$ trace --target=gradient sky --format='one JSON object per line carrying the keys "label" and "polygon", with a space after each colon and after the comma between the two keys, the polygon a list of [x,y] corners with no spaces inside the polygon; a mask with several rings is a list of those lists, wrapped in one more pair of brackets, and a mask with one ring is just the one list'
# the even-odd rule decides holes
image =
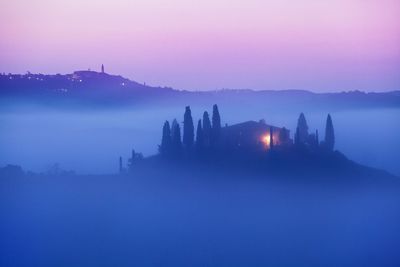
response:
{"label": "gradient sky", "polygon": [[231,0],[109,0],[0,0],[0,72],[23,73],[27,71],[45,73],[70,73],[75,70],[91,68],[99,70],[101,63],[105,64],[107,72],[122,75],[137,81],[153,85],[170,86],[180,89],[197,90],[209,90],[226,88],[279,89],[306,89],[314,91],[333,91],[354,90],[377,91],[400,90],[400,1],[396,0]]}

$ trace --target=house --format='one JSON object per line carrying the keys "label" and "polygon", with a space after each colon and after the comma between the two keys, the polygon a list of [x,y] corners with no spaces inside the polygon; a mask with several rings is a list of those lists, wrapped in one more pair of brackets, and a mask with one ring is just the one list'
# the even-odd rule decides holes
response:
{"label": "house", "polygon": [[273,146],[291,144],[290,133],[286,128],[282,128],[266,124],[263,120],[258,122],[254,121],[249,121],[229,126],[226,126],[221,129],[222,145],[228,148],[243,149],[247,150],[262,149],[268,150]]}

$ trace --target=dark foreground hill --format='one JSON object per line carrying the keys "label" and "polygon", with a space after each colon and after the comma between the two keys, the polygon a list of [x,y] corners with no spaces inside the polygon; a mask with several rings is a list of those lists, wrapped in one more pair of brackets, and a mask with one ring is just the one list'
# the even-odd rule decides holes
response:
{"label": "dark foreground hill", "polygon": [[339,151],[310,150],[293,147],[289,149],[277,149],[273,151],[256,153],[239,154],[231,152],[223,155],[213,152],[213,154],[201,157],[196,156],[176,158],[165,158],[160,155],[154,156],[135,162],[129,170],[124,170],[123,175],[130,177],[139,177],[148,172],[156,175],[149,175],[156,177],[161,177],[172,170],[189,179],[192,173],[194,177],[203,177],[204,180],[209,180],[209,176],[220,178],[229,182],[230,179],[241,179],[245,180],[250,179],[263,180],[275,182],[309,184],[307,183],[326,184],[352,184],[356,185],[369,184],[386,184],[400,185],[400,178],[393,175],[385,171],[364,166],[349,159]]}
{"label": "dark foreground hill", "polygon": [[[224,167],[190,161],[175,165],[155,157],[139,163],[129,175],[79,176],[70,174],[35,175],[20,177],[1,177],[0,182],[0,248],[0,266],[13,266],[398,266],[400,259],[398,248],[400,244],[400,213],[400,185],[388,181],[393,177],[381,172],[340,172],[325,176],[321,172],[312,174],[296,169],[288,170],[289,176],[266,170],[244,169],[236,164]],[[319,183],[309,177],[318,177]],[[360,182],[361,177],[370,177]]]}
{"label": "dark foreground hill", "polygon": [[[400,178],[385,171],[365,166],[350,160],[339,151],[332,151],[303,149],[295,146],[287,149],[283,148],[273,150],[266,153],[264,151],[247,153],[224,153],[215,151],[208,155],[195,155],[175,157],[165,157],[159,154],[135,161],[128,169],[124,168],[119,175],[134,179],[150,177],[155,178],[155,182],[161,180],[170,179],[171,171],[177,174],[172,179],[191,181],[192,177],[202,179],[206,182],[216,179],[228,182],[232,180],[247,180],[251,179],[275,182],[309,184],[307,183],[324,184],[341,184],[366,185],[370,184],[381,185],[400,185]],[[8,165],[0,169],[0,177],[10,179],[48,177],[73,177],[80,178],[74,171],[65,171],[55,166],[46,173],[40,173],[24,172],[20,166]]]}

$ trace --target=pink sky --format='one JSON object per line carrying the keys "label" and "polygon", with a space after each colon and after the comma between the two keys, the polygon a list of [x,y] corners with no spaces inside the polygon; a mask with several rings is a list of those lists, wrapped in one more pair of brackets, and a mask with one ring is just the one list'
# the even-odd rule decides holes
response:
{"label": "pink sky", "polygon": [[75,70],[88,68],[99,69],[104,62],[107,72],[121,75],[148,84],[174,87],[178,89],[207,90],[227,88],[278,89],[306,89],[316,91],[328,91],[357,90],[375,91],[400,90],[400,1],[394,0],[243,0],[191,0],[112,0],[10,0],[0,2],[0,72],[23,73],[27,71],[45,73],[70,73]]}

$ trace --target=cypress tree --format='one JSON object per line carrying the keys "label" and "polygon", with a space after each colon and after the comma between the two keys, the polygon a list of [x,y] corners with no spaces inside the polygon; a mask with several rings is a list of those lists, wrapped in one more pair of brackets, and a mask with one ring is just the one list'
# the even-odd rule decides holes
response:
{"label": "cypress tree", "polygon": [[194,129],[193,120],[191,115],[191,111],[189,106],[187,106],[185,110],[184,119],[183,141],[184,146],[188,149],[189,149],[193,146],[194,140]]}
{"label": "cypress tree", "polygon": [[308,126],[306,120],[306,119],[303,113],[301,113],[298,119],[297,130],[296,130],[298,133],[298,142],[301,143],[307,143],[308,137],[309,136],[308,131]]}
{"label": "cypress tree", "polygon": [[175,132],[174,134],[174,128],[177,127],[178,122],[176,121],[178,120],[174,119],[171,125],[171,143],[173,143],[174,137]]}
{"label": "cypress tree", "polygon": [[316,142],[316,146],[319,146],[319,133],[317,129],[316,131],[316,138],[315,136],[316,140],[315,139]]}
{"label": "cypress tree", "polygon": [[328,150],[332,151],[334,147],[335,139],[334,130],[332,120],[330,114],[328,114],[326,122],[325,139],[325,145]]}
{"label": "cypress tree", "polygon": [[165,121],[163,128],[161,144],[159,147],[159,152],[164,155],[168,154],[170,152],[171,148],[171,142],[172,144],[171,135],[171,130],[170,125],[168,121]]}
{"label": "cypress tree", "polygon": [[176,155],[179,155],[181,151],[182,148],[181,133],[180,127],[176,120],[175,118],[172,124],[172,130],[171,134],[172,140],[171,138],[172,144],[172,153]]}
{"label": "cypress tree", "polygon": [[204,145],[205,147],[209,147],[210,146],[211,132],[212,129],[210,120],[209,115],[207,111],[206,110],[203,114],[203,135]]}
{"label": "cypress tree", "polygon": [[196,149],[198,153],[201,153],[203,149],[204,145],[204,138],[202,126],[201,121],[200,119],[198,122],[196,134]]}
{"label": "cypress tree", "polygon": [[215,145],[218,143],[220,137],[221,125],[221,121],[218,107],[216,104],[213,106],[212,125],[212,129],[211,142],[214,146]]}
{"label": "cypress tree", "polygon": [[270,147],[272,150],[274,146],[273,133],[273,127],[270,127]]}

